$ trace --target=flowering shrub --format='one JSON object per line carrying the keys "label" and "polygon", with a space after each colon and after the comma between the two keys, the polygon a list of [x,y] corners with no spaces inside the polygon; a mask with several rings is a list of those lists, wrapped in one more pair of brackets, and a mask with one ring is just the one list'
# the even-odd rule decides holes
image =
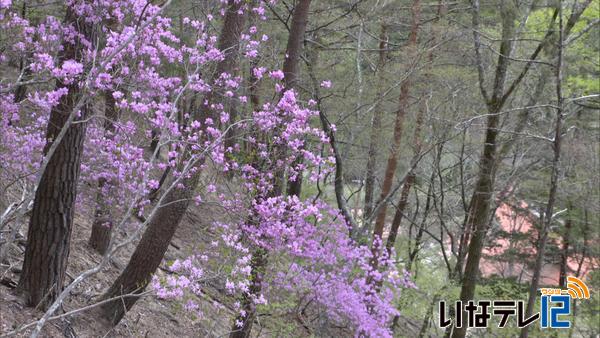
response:
{"label": "flowering shrub", "polygon": [[[357,245],[348,235],[348,228],[339,212],[320,199],[301,200],[295,196],[272,195],[276,189],[278,172],[287,168],[289,177],[293,177],[298,170],[291,165],[299,154],[304,157],[304,169],[309,169],[307,174],[315,181],[331,170],[334,158],[318,156],[319,151],[328,141],[322,131],[311,127],[309,121],[318,112],[299,106],[294,90],[287,90],[276,104],[264,104],[262,110],[254,112],[252,120],[244,124],[243,128],[254,132],[248,140],[256,151],[255,159],[237,164],[245,193],[231,197],[222,194],[217,198],[234,214],[237,221],[215,223],[214,227],[220,235],[202,255],[204,260],[185,260],[186,264],[198,261],[197,271],[210,260],[218,260],[221,265],[227,256],[232,267],[228,274],[220,277],[225,279],[225,289],[230,295],[245,294],[258,306],[266,304],[269,300],[287,302],[282,296],[305,305],[311,303],[320,305],[331,320],[352,327],[355,331],[372,336],[390,336],[389,322],[397,312],[394,307],[394,300],[402,287],[414,287],[406,274],[398,271],[389,257],[380,254],[378,266],[385,267],[385,271],[372,271],[372,251],[366,246]],[[186,276],[184,287],[171,276],[164,281],[155,280],[153,285],[162,298],[189,299],[185,294],[199,292],[202,288],[201,284],[188,285]],[[257,247],[268,253],[268,267],[262,283],[262,294],[252,294],[250,290],[252,275],[252,253]],[[304,142],[308,139],[316,140],[319,145],[314,151],[305,150]],[[182,276],[190,275],[181,269],[182,262],[176,260],[172,268]],[[235,305],[241,317],[248,315],[238,301]],[[384,285],[378,291],[375,285]]]}

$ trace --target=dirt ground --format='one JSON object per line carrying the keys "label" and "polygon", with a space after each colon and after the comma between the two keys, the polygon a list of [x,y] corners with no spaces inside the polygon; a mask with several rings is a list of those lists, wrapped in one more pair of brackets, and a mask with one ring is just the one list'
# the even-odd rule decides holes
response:
{"label": "dirt ground", "polygon": [[[214,288],[207,286],[205,297],[201,301],[207,317],[202,320],[195,318],[181,308],[177,302],[160,300],[152,296],[147,296],[138,301],[117,327],[111,329],[104,323],[98,320],[94,309],[62,319],[47,323],[42,332],[42,337],[221,337],[227,335],[233,319],[233,312],[227,308],[232,301]],[[25,306],[22,300],[15,292],[15,286],[18,281],[24,249],[22,238],[20,244],[12,248],[7,262],[0,266],[0,336],[34,321],[42,316],[42,312]],[[210,241],[211,210],[191,205],[187,212],[165,257],[165,261],[184,257],[196,247],[199,241]],[[57,314],[64,313],[93,303],[118,275],[119,271],[124,267],[135,246],[134,242],[118,254],[110,266],[81,283],[72,293]],[[87,246],[87,241],[92,228],[89,215],[77,215],[73,232],[67,274],[68,282],[84,271],[97,265],[101,257]],[[27,330],[16,335],[18,337],[28,336]],[[165,274],[164,270],[160,269],[157,274]],[[25,226],[20,234],[26,234]],[[120,238],[125,234],[117,234]]]}

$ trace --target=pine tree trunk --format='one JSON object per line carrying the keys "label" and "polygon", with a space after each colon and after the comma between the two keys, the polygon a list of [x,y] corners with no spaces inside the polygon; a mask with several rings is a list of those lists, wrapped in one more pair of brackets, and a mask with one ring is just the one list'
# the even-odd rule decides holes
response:
{"label": "pine tree trunk", "polygon": [[[303,47],[304,37],[308,21],[309,11],[311,0],[299,0],[294,8],[291,26],[286,49],[286,56],[283,67],[285,90],[294,88],[296,84],[298,76],[298,65],[300,60]],[[300,196],[303,179],[301,169],[297,174],[295,180],[288,180],[287,191],[288,195]],[[296,167],[303,163],[303,157],[297,157],[291,166]]]}
{"label": "pine tree trunk", "polygon": [[[417,114],[412,142],[414,146],[414,152],[410,170],[403,185],[399,202],[395,212],[386,244],[386,249],[389,255],[395,244],[399,228],[407,207],[410,191],[415,181],[416,177],[414,165],[419,158],[422,146],[421,133],[423,128],[423,124],[427,107],[426,99],[422,99],[425,101],[421,103],[420,108]],[[426,83],[431,83],[431,64],[433,61],[433,53],[431,50],[428,54],[428,60],[429,62],[426,73],[424,78]],[[420,6],[416,1],[412,11],[414,21],[413,26],[419,27]],[[440,14],[441,6],[438,12],[438,19]]]}
{"label": "pine tree trunk", "polygon": [[[400,151],[404,121],[407,111],[410,95],[411,80],[410,75],[401,85],[399,100],[394,126],[393,142],[389,157],[387,162],[382,189],[379,200],[383,202],[391,191],[394,178],[398,163],[398,158]],[[376,240],[382,241],[383,232],[384,228],[387,211],[387,203],[384,203],[380,208],[377,214],[372,240],[373,261],[372,263],[375,270],[377,267],[377,259],[381,247],[376,244]],[[408,45],[409,51],[409,55],[416,55],[417,38],[420,20],[420,0],[414,0],[412,8],[412,22]]]}
{"label": "pine tree trunk", "polygon": [[285,89],[291,89],[295,87],[298,76],[298,67],[303,47],[304,37],[308,21],[309,11],[311,0],[299,0],[293,10],[292,22],[286,48],[286,55],[283,66]]}
{"label": "pine tree trunk", "polygon": [[[23,294],[29,306],[40,306],[44,308],[53,301],[62,288],[69,254],[71,234],[80,168],[80,163],[87,123],[79,122],[70,125],[49,161],[36,190],[29,225],[23,270],[18,287]],[[48,142],[45,147],[44,154],[48,151],[52,143],[66,123],[81,96],[80,90],[77,83],[69,85],[57,81],[56,88],[68,87],[68,93],[60,99],[59,104],[51,110],[46,136]],[[83,62],[82,50],[83,46],[79,41],[74,44],[63,43],[64,49],[59,57],[61,61],[76,60]],[[84,37],[91,41],[92,27],[83,20],[78,20],[77,15],[68,7],[65,21],[73,24]],[[87,116],[89,107],[84,104],[79,121]]]}
{"label": "pine tree trunk", "polygon": [[[229,338],[245,338],[250,337],[254,321],[257,315],[256,308],[253,300],[254,296],[258,296],[262,291],[262,282],[268,258],[268,252],[262,248],[258,248],[252,252],[251,263],[251,283],[248,293],[244,294],[242,298],[242,308],[246,313],[245,317],[237,316],[233,324]],[[286,52],[286,57],[283,68],[286,90],[293,88],[297,79],[298,71],[297,69],[308,19],[308,14],[311,0],[299,0],[294,8],[291,27]],[[292,195],[299,196],[301,191],[302,179],[302,173],[300,172],[294,181],[287,181],[287,194]],[[283,177],[285,173],[282,171],[274,175],[274,187],[271,196],[281,196],[284,192],[284,182]],[[299,156],[293,163],[294,167],[302,163],[302,159]],[[242,323],[241,327],[236,324]]]}
{"label": "pine tree trunk", "polygon": [[[108,248],[112,233],[113,221],[110,208],[104,195],[103,190],[107,183],[105,178],[98,179],[98,191],[96,195],[96,207],[92,229],[88,244],[99,253],[103,255]],[[114,99],[111,91],[104,92],[105,106],[105,123],[104,121],[105,137],[112,138],[115,128],[114,123],[118,118],[118,114]]]}
{"label": "pine tree trunk", "polygon": [[411,188],[414,183],[415,179],[415,174],[411,171],[407,176],[401,191],[401,194],[399,202],[397,206],[386,243],[385,248],[389,255],[393,247],[394,247],[400,225],[403,217],[405,216],[406,208],[408,204],[409,195]]}
{"label": "pine tree trunk", "polygon": [[122,296],[127,296],[107,303],[102,306],[103,314],[114,325],[118,324],[125,314],[135,303],[140,298],[135,296],[144,292],[153,275],[160,264],[176,231],[178,225],[185,213],[199,179],[199,175],[192,175],[192,177],[182,182],[186,188],[180,189],[174,188],[168,191],[161,203],[167,206],[159,208],[149,222],[148,226],[127,265],[117,279],[101,298],[106,299]]}

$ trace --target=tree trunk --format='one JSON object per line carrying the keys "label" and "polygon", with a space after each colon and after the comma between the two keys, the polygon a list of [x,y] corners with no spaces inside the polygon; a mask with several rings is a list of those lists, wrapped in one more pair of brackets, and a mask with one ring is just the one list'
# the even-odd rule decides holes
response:
{"label": "tree trunk", "polygon": [[432,171],[429,182],[429,186],[427,192],[427,196],[426,200],[425,207],[419,227],[412,250],[409,245],[408,256],[408,260],[406,264],[406,270],[412,273],[413,271],[413,265],[418,259],[418,255],[421,249],[421,244],[423,235],[424,235],[427,217],[432,207],[431,205],[433,197],[434,191],[433,191],[435,175],[435,171]]}
{"label": "tree trunk", "polygon": [[377,95],[371,124],[369,150],[366,168],[365,189],[365,195],[363,219],[368,219],[371,215],[373,207],[373,200],[375,188],[375,175],[377,164],[378,150],[381,145],[380,139],[381,131],[381,124],[383,112],[381,106],[383,99],[383,91],[385,79],[384,72],[387,56],[387,46],[388,42],[387,25],[382,23],[379,38],[379,57],[376,70],[377,74]]}
{"label": "tree trunk", "polygon": [[[391,229],[386,244],[386,249],[389,255],[395,244],[398,231],[408,203],[408,197],[412,186],[415,182],[416,177],[415,172],[415,166],[411,164],[411,168],[407,177],[402,190],[400,200],[393,219]],[[424,99],[417,114],[415,130],[413,136],[414,153],[412,162],[418,161],[422,147],[421,132],[423,128],[423,124],[427,107],[427,99]],[[409,259],[407,265],[407,270],[411,271],[412,265],[418,253],[420,244],[424,230],[425,217],[424,217],[415,239],[415,246],[413,251],[409,251]],[[430,85],[432,82],[431,69],[434,58],[433,51],[431,48],[428,54],[428,63],[424,81]],[[438,5],[436,22],[445,14],[445,5],[441,0]],[[429,212],[431,193],[433,182],[433,172],[428,193],[425,210],[425,215]],[[436,30],[437,26],[434,26],[433,38],[432,45],[436,46],[437,40],[437,34]],[[431,84],[430,87],[425,96],[431,95]]]}
{"label": "tree trunk", "polygon": [[314,98],[316,102],[316,106],[321,124],[322,129],[327,137],[335,158],[334,189],[337,205],[345,220],[348,227],[350,237],[353,237],[358,229],[358,226],[350,211],[346,200],[344,196],[344,169],[343,160],[337,145],[336,136],[331,123],[326,115],[324,108],[321,103],[321,98],[319,84],[313,67],[318,64],[319,56],[318,48],[313,51],[309,62],[307,62],[308,73],[312,81]]}
{"label": "tree trunk", "polygon": [[135,295],[144,292],[145,288],[150,281],[152,276],[160,264],[179,223],[186,211],[200,176],[196,174],[183,181],[185,188],[181,189],[174,187],[168,191],[161,203],[167,206],[159,208],[149,222],[148,226],[127,265],[116,280],[101,298],[106,299],[120,296],[129,295],[129,296],[109,302],[102,306],[105,317],[114,325],[118,324],[128,310],[130,310],[138,299]]}
{"label": "tree trunk", "polygon": [[[252,252],[251,265],[251,284],[249,288],[249,292],[243,295],[242,302],[242,308],[246,313],[245,317],[237,316],[233,324],[229,338],[245,338],[250,337],[254,321],[257,315],[253,297],[259,295],[262,291],[262,282],[268,259],[268,252],[263,248],[258,248]],[[285,90],[292,89],[297,79],[297,70],[308,18],[308,13],[311,0],[299,0],[293,11],[292,24],[290,31],[283,69],[284,74]],[[287,191],[289,195],[299,196],[301,191],[302,179],[302,173],[299,171],[296,181],[287,181]],[[284,183],[283,176],[286,174],[282,171],[274,175],[275,184],[270,196],[280,196],[283,194]],[[297,157],[292,166],[298,165],[302,163],[302,157]],[[241,327],[236,324],[239,322],[243,323]]]}
{"label": "tree trunk", "polygon": [[[502,40],[500,48],[500,54],[496,68],[493,92],[493,97],[487,103],[489,113],[483,150],[480,160],[480,170],[468,213],[467,222],[464,227],[468,231],[472,231],[472,236],[468,248],[468,255],[462,282],[460,298],[464,303],[473,299],[479,271],[479,263],[490,219],[490,207],[492,200],[494,187],[499,113],[505,101],[503,97],[508,65],[515,31],[514,22],[515,13],[513,5],[504,3],[502,9]],[[459,328],[455,326],[452,333],[452,338],[464,338],[466,334],[466,324]],[[474,0],[474,30],[478,29],[479,2]],[[483,96],[487,100],[486,93],[481,83]],[[478,41],[476,33],[474,33],[476,42]]]}
{"label": "tree trunk", "polygon": [[[251,296],[249,295],[259,295],[262,291],[262,283],[265,270],[267,263],[267,257],[268,253],[264,249],[260,248],[253,252],[251,260],[251,283],[249,287],[249,294],[244,296],[242,300],[242,307],[246,313],[245,317],[238,316],[234,322],[229,338],[246,338],[250,337],[253,324],[257,316],[256,307]],[[239,322],[243,323],[241,327],[236,324]]]}
{"label": "tree trunk", "polygon": [[[380,199],[381,202],[387,197],[391,190],[398,163],[398,159],[401,143],[403,126],[410,96],[411,79],[410,75],[401,85],[398,107],[395,120],[393,140],[392,147],[388,158]],[[377,214],[372,240],[373,264],[375,270],[377,267],[377,259],[381,248],[376,245],[377,240],[382,241],[384,227],[387,209],[387,204],[383,204],[380,208]],[[408,43],[409,55],[416,56],[417,38],[420,20],[420,0],[414,0],[412,8],[412,25]]]}
{"label": "tree trunk", "polygon": [[[544,262],[547,239],[553,219],[553,210],[557,194],[560,165],[560,161],[562,138],[562,127],[564,118],[563,109],[562,82],[563,40],[563,30],[562,1],[558,2],[559,20],[557,62],[555,68],[556,95],[557,101],[555,129],[553,147],[554,155],[551,168],[552,169],[550,182],[550,186],[547,205],[542,217],[542,225],[540,231],[536,258],[533,275],[530,286],[525,318],[530,317],[533,312],[538,293],[539,283]],[[529,333],[529,327],[527,326],[521,329],[520,338],[527,338]]]}
{"label": "tree trunk", "polygon": [[[238,315],[234,321],[229,337],[232,338],[245,338],[250,337],[254,321],[257,315],[254,299],[262,292],[262,285],[264,273],[268,262],[268,252],[264,247],[259,247],[253,250],[251,258],[251,281],[248,292],[243,294],[241,302],[242,308],[245,313],[245,316]],[[274,197],[281,196],[284,192],[284,182],[282,173],[277,173],[273,177],[274,182],[272,190],[268,193],[266,197]],[[252,213],[249,217],[249,224],[259,225],[255,218],[256,214]],[[258,196],[254,198],[257,201],[264,196]],[[243,323],[239,327],[238,323]],[[255,157],[253,161],[258,160]],[[257,152],[251,152],[255,154]]]}
{"label": "tree trunk", "polygon": [[[166,206],[158,209],[149,221],[146,230],[126,267],[102,298],[107,299],[124,295],[142,293],[161,262],[171,240],[186,210],[193,195],[201,174],[199,168],[204,160],[200,160],[192,167],[190,176],[182,180],[184,188],[180,189],[174,187],[167,192],[161,203]],[[216,77],[225,72],[230,73],[237,67],[239,42],[246,18],[246,13],[240,15],[238,12],[245,3],[239,1],[229,0],[228,6],[218,43],[219,50],[226,51],[225,57],[217,66]],[[115,326],[135,303],[139,297],[131,296],[109,302],[102,306],[104,315]],[[207,107],[196,107],[192,111],[194,120],[204,120],[208,117],[214,118],[214,113]],[[182,157],[189,160],[189,152]],[[206,101],[212,102],[211,94]]]}
{"label": "tree trunk", "polygon": [[[464,273],[460,297],[461,300],[466,301],[473,299],[479,267],[479,263],[489,222],[489,218],[490,206],[493,193],[493,184],[494,178],[492,174],[495,160],[497,128],[497,118],[488,119],[488,127],[485,140],[484,151],[480,163],[480,172],[473,199],[472,207],[474,211],[470,220],[469,227],[473,229],[472,238],[470,242],[467,261]],[[466,324],[461,328],[454,327],[453,338],[463,338],[466,333]]]}
{"label": "tree trunk", "polygon": [[[412,142],[414,146],[414,152],[410,170],[402,188],[400,199],[392,222],[390,231],[386,243],[386,249],[389,255],[395,244],[399,227],[406,211],[409,196],[412,186],[415,182],[416,177],[415,170],[415,164],[419,158],[422,146],[421,133],[427,107],[427,99],[424,98],[416,117],[415,127]],[[416,1],[412,11],[413,17],[413,27],[418,27],[420,10],[418,1]],[[429,63],[427,71],[424,78],[426,83],[431,83],[431,64],[433,61],[433,54],[431,50],[428,54],[428,59]],[[441,5],[438,10],[438,19],[441,9]]]}
{"label": "tree trunk", "polygon": [[[473,15],[472,17],[474,42],[480,89],[483,97],[487,104],[489,113],[484,148],[480,161],[480,172],[469,210],[467,219],[464,229],[472,230],[472,237],[468,245],[468,254],[461,289],[460,298],[464,303],[473,299],[479,267],[479,263],[489,221],[490,207],[495,173],[497,145],[496,141],[498,130],[499,115],[505,103],[526,75],[542,50],[549,44],[554,33],[553,27],[560,9],[555,9],[550,21],[548,29],[543,39],[537,46],[516,78],[505,91],[504,88],[507,76],[507,71],[515,35],[515,11],[514,4],[510,2],[503,2],[501,14],[502,18],[502,38],[491,99],[489,98],[485,85],[485,74],[481,58],[481,45],[479,29],[479,0],[472,0]],[[589,0],[575,7],[567,23],[567,27],[575,24],[581,14],[589,4]],[[464,338],[467,330],[466,325],[461,328],[453,327],[452,338]],[[462,267],[457,265],[459,275]]]}
{"label": "tree trunk", "polygon": [[[494,86],[494,91],[492,100],[488,99],[488,95],[485,88],[483,67],[480,54],[481,44],[479,36],[479,0],[473,0],[473,34],[475,45],[475,51],[477,58],[479,77],[479,83],[482,95],[488,106],[488,111],[492,114],[496,114],[501,111],[502,107],[508,98],[523,79],[540,53],[544,48],[548,48],[551,55],[553,50],[553,45],[549,43],[554,33],[552,26],[556,20],[558,11],[556,9],[550,20],[550,25],[543,39],[528,59],[527,63],[521,72],[504,93],[504,84],[506,80],[506,68],[510,58],[510,52],[513,50],[510,40],[514,38],[514,22],[506,21],[506,14],[513,18],[514,13],[504,11],[503,28],[503,44],[511,44],[507,46],[500,46],[505,49],[506,54],[500,53]],[[466,216],[459,246],[458,256],[456,266],[450,278],[457,279],[462,279],[462,270],[467,253],[466,249],[470,244],[470,235],[473,228],[474,211],[480,206],[475,206],[474,202],[476,198],[477,191],[474,191],[469,210]],[[564,32],[569,32],[574,26],[583,12],[590,4],[591,0],[587,0],[573,7],[573,11],[570,16],[564,28]],[[516,132],[519,132],[524,126],[525,121],[527,117],[527,112],[523,112],[520,117],[517,123]],[[506,154],[514,142],[514,139],[508,142],[500,151],[499,156],[500,158]],[[545,80],[545,76],[542,72],[542,77],[538,83],[534,96],[544,88],[542,84]],[[505,28],[510,28],[510,31],[505,31]],[[491,175],[495,177],[495,171]]]}
{"label": "tree trunk", "polygon": [[407,177],[402,188],[399,202],[397,206],[386,243],[386,249],[389,255],[396,242],[397,234],[403,217],[405,216],[406,208],[408,204],[409,194],[412,186],[415,180],[415,176],[414,172],[410,172]]}
{"label": "tree trunk", "polygon": [[308,21],[308,17],[311,0],[299,0],[294,8],[293,13],[292,22],[286,48],[286,55],[283,66],[285,90],[294,88],[298,77],[298,67],[303,47],[304,37]]}
{"label": "tree trunk", "polygon": [[[470,242],[471,228],[472,225],[473,197],[465,218],[463,230],[460,238],[459,245],[458,256],[455,268],[452,272],[451,278],[460,280],[462,277],[462,271],[467,253],[467,248]],[[553,34],[553,30],[549,29],[544,38],[533,53],[520,75],[513,83],[509,89],[498,101],[503,105],[507,98],[522,79],[527,72],[532,62],[544,47],[547,55],[554,55],[556,47],[552,44],[548,44],[549,40]],[[519,133],[521,133],[526,124],[530,109],[525,109],[520,113],[514,130],[515,136],[508,140],[499,151],[497,157],[499,161],[508,153],[514,144]],[[576,23],[583,12],[589,6],[590,0],[586,0],[575,7],[564,28],[565,36],[567,36]],[[527,104],[529,106],[534,106],[541,95],[548,78],[549,72],[542,68],[542,73],[536,85],[533,95]],[[476,50],[478,49],[478,34],[474,31]],[[487,101],[487,94],[482,85],[482,94]],[[474,26],[478,26],[478,18],[474,18]],[[478,11],[479,5],[478,0],[474,2]],[[482,82],[482,76],[480,73],[480,86]],[[554,22],[556,15],[551,19]]]}
{"label": "tree trunk", "polygon": [[[22,273],[18,288],[24,295],[28,305],[45,307],[53,302],[56,296],[62,289],[68,259],[71,233],[80,167],[80,162],[86,129],[86,123],[82,122],[70,125],[49,161],[36,190],[33,207],[29,224],[27,245]],[[57,80],[56,88],[68,87],[68,93],[60,99],[59,104],[51,111],[46,135],[47,143],[44,149],[44,154],[48,151],[53,141],[65,125],[81,94],[77,83],[67,85]],[[68,6],[65,21],[74,25],[79,33],[89,41],[93,41],[91,25],[82,20],[78,20],[76,15]],[[83,44],[78,40],[74,45],[70,43],[63,43],[64,50],[59,57],[61,61],[76,60],[83,62]],[[78,120],[85,118],[90,108],[85,104]]]}
{"label": "tree trunk", "polygon": [[[98,191],[96,195],[96,207],[92,227],[92,231],[89,239],[88,244],[99,253],[103,255],[108,248],[112,233],[113,221],[110,206],[107,202],[103,190],[107,183],[105,178],[98,179]],[[115,104],[115,100],[112,95],[112,91],[105,91],[104,95],[105,103],[105,123],[104,121],[105,136],[112,139],[115,129],[114,123],[118,118],[118,112]]]}
{"label": "tree trunk", "polygon": [[[468,254],[462,281],[460,300],[465,303],[473,299],[479,271],[479,263],[486,236],[488,226],[490,222],[490,210],[491,200],[493,195],[497,161],[497,142],[499,115],[505,103],[526,75],[542,50],[549,43],[554,31],[552,27],[558,15],[559,11],[555,10],[550,20],[550,25],[546,34],[531,55],[519,74],[505,92],[508,66],[510,62],[512,47],[515,37],[515,4],[508,2],[503,2],[501,11],[502,25],[502,37],[491,99],[485,88],[484,73],[480,53],[481,45],[479,33],[479,0],[473,0],[473,32],[481,92],[488,108],[488,115],[485,142],[483,152],[480,161],[480,170],[477,183],[471,201],[466,224],[463,228],[473,232],[468,245]],[[467,328],[464,324],[461,328],[453,327],[452,338],[465,338]],[[461,266],[457,266],[457,272],[460,277]],[[468,316],[465,311],[464,316]]]}
{"label": "tree trunk", "polygon": [[[299,0],[294,8],[291,26],[286,49],[286,56],[283,67],[285,90],[293,89],[296,84],[298,76],[298,66],[303,47],[304,37],[308,20],[309,9],[311,0]],[[302,169],[297,174],[295,180],[289,180],[287,188],[288,195],[300,196],[303,178],[302,175]],[[299,155],[291,166],[296,167],[302,164],[304,160]]]}
{"label": "tree trunk", "polygon": [[[230,337],[248,337],[252,329],[253,323],[256,317],[256,311],[255,306],[248,295],[244,295],[241,301],[242,309],[246,312],[247,316],[243,317],[239,314],[235,319],[230,333]],[[248,291],[253,294],[259,294],[262,290],[262,273],[265,269],[258,271],[259,268],[266,266],[267,262],[267,252],[259,248],[252,253],[251,262],[251,284]],[[251,67],[249,74],[249,95],[253,110],[257,111],[260,110],[260,98],[258,94],[258,89],[259,79],[257,79],[252,70],[258,63],[254,63]],[[251,154],[254,165],[258,165],[257,153],[255,144],[248,142],[246,145],[246,153]],[[260,139],[266,136],[259,131],[255,131],[253,135],[256,139]],[[255,16],[251,14],[250,19],[252,23],[255,19]],[[236,324],[242,322],[241,327]]]}

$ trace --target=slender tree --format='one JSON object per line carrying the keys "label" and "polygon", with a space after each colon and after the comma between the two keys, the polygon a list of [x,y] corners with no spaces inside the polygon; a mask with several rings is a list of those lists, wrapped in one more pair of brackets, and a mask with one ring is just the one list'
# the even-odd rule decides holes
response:
{"label": "slender tree", "polygon": [[[249,295],[243,295],[241,304],[243,309],[247,315],[243,317],[239,314],[235,319],[230,333],[230,337],[242,337],[251,331],[256,314],[253,302]],[[251,271],[252,283],[248,291],[252,294],[259,294],[262,289],[262,273],[265,271],[260,268],[266,266],[267,260],[266,252],[262,250],[254,250],[251,263],[252,269]],[[257,64],[252,64],[250,68],[249,84],[250,100],[253,110],[260,111],[260,98],[258,94],[259,79],[254,74],[253,69]],[[258,164],[258,159],[256,155],[256,148],[254,144],[247,142],[246,152],[252,156],[251,160],[256,167]],[[267,136],[257,132],[252,136],[259,139]],[[251,22],[255,21],[255,15],[250,15]],[[243,323],[241,327],[236,324],[239,322]],[[250,218],[249,223],[254,224]]]}
{"label": "slender tree", "polygon": [[[558,6],[559,18],[557,47],[558,45],[557,58],[555,69],[555,85],[557,105],[556,106],[556,118],[553,145],[553,157],[551,165],[551,170],[550,185],[548,199],[541,221],[542,225],[539,233],[535,264],[530,286],[525,318],[530,317],[533,311],[537,297],[542,268],[544,264],[545,254],[547,241],[553,219],[553,212],[556,199],[559,182],[561,150],[563,133],[564,111],[564,100],[562,90],[563,74],[562,70],[563,66],[563,28],[562,1],[559,1]],[[529,335],[529,325],[521,329],[520,338],[527,338]]]}
{"label": "slender tree", "polygon": [[363,219],[368,219],[371,215],[373,207],[373,200],[375,188],[375,182],[377,163],[377,158],[379,154],[380,140],[383,111],[382,112],[383,91],[385,79],[385,67],[387,58],[388,40],[387,25],[383,21],[380,26],[378,60],[376,68],[377,82],[377,89],[376,102],[373,111],[373,116],[371,120],[368,156],[366,167],[365,192]]}
{"label": "slender tree", "polygon": [[[416,176],[416,166],[414,162],[418,160],[422,147],[422,132],[425,115],[427,108],[427,96],[431,96],[431,88],[426,90],[425,97],[421,103],[417,114],[412,141],[414,148],[414,152],[410,169],[404,182],[401,192],[400,197],[394,216],[386,243],[386,249],[389,255],[395,244],[398,231],[405,213],[411,189],[415,182]],[[431,69],[434,57],[433,48],[430,48],[427,57],[428,62],[424,78],[424,83],[431,84],[432,78],[432,71]],[[439,20],[445,11],[445,5],[441,0],[438,6],[436,20]],[[418,13],[413,6],[413,20],[418,20]],[[417,235],[419,243],[423,233],[423,228],[420,228]],[[432,39],[432,46],[436,44],[437,40],[436,31]],[[411,254],[410,262],[415,257]],[[426,202],[429,203],[429,195]]]}
{"label": "slender tree", "polygon": [[[102,190],[106,187],[107,183],[105,178],[98,179],[98,191],[96,195],[96,207],[94,215],[94,220],[92,225],[92,229],[88,244],[100,254],[105,254],[109,245],[112,233],[113,221],[109,204],[107,203],[105,194]],[[118,111],[111,91],[104,91],[104,105],[105,119],[104,123],[105,137],[111,138],[115,131],[114,124],[118,117]]]}
{"label": "slender tree", "polygon": [[[380,197],[381,202],[390,194],[397,167],[400,150],[403,131],[403,126],[407,111],[412,83],[412,78],[410,73],[401,85],[397,111],[394,124],[394,130],[392,144],[385,171]],[[407,47],[412,60],[416,57],[417,39],[420,22],[420,0],[414,0],[412,7],[412,22]],[[383,204],[378,211],[373,232],[372,242],[372,249],[374,257],[377,257],[381,248],[381,244],[377,245],[376,243],[383,240],[383,233],[387,211],[387,204]],[[373,259],[375,266],[377,259]]]}
{"label": "slender tree", "polygon": [[[264,274],[268,261],[268,250],[259,247],[253,251],[251,259],[251,281],[248,292],[243,295],[241,304],[245,314],[244,316],[238,316],[234,322],[229,338],[245,338],[250,337],[253,325],[257,315],[256,308],[253,298],[259,295],[262,291]],[[285,90],[293,89],[296,83],[298,75],[298,65],[300,60],[311,0],[299,0],[293,10],[292,21],[286,49],[286,55],[283,67]],[[284,182],[283,178],[285,174],[283,170],[279,170],[274,176],[273,187],[269,197],[281,196],[284,192]],[[302,174],[300,171],[295,180],[288,181],[287,192],[290,195],[300,196],[302,181]],[[301,158],[297,158],[292,165],[297,165],[302,162]],[[250,219],[250,224],[255,224],[256,220]],[[280,156],[285,156],[286,151],[284,150]],[[236,324],[242,323],[241,327]]]}
{"label": "slender tree", "polygon": [[[488,110],[487,121],[483,150],[479,162],[479,173],[466,219],[466,223],[463,227],[463,237],[468,240],[461,243],[460,252],[468,246],[464,273],[462,271],[461,252],[455,270],[456,276],[462,276],[460,299],[465,303],[473,298],[479,272],[479,263],[488,227],[490,223],[490,208],[493,196],[497,162],[498,135],[499,131],[500,113],[508,99],[526,75],[543,48],[548,44],[553,34],[553,30],[549,28],[544,37],[530,56],[521,71],[509,86],[505,90],[508,74],[508,67],[511,61],[511,55],[516,32],[515,26],[516,8],[514,3],[503,2],[500,14],[502,19],[502,36],[491,96],[485,87],[484,72],[481,56],[481,43],[479,29],[479,0],[472,0],[473,21],[472,22],[480,89]],[[452,327],[452,338],[465,338],[467,328],[464,324],[462,327]],[[555,22],[558,13],[554,10],[549,27]]]}
{"label": "slender tree", "polygon": [[[292,23],[289,34],[283,67],[285,90],[291,89],[295,87],[298,80],[298,67],[302,52],[305,34],[308,21],[309,11],[311,0],[299,0],[294,8],[292,18]],[[289,195],[300,196],[302,185],[303,180],[301,169],[297,174],[294,180],[288,180],[287,192]],[[292,166],[299,166],[302,162],[302,158],[298,157]]]}
{"label": "slender tree", "polygon": [[316,106],[323,131],[327,136],[332,151],[335,158],[334,187],[335,196],[337,205],[345,220],[351,237],[356,234],[358,227],[357,223],[350,211],[344,192],[344,161],[340,152],[336,138],[336,133],[326,113],[325,108],[322,103],[323,98],[320,92],[320,84],[315,69],[319,63],[321,49],[319,46],[312,48],[308,58],[305,58],[308,74],[312,83],[312,90],[313,98],[316,102]]}
{"label": "slender tree", "polygon": [[[548,55],[553,55],[555,48],[550,42],[555,30],[551,28],[556,19],[557,11],[552,16],[550,26],[544,37],[528,59],[524,67],[503,94],[502,93],[506,80],[506,75],[499,77],[499,71],[506,70],[510,61],[510,54],[514,49],[511,42],[505,43],[504,47],[509,54],[499,56],[493,88],[492,98],[485,87],[485,76],[481,56],[481,37],[477,30],[479,26],[479,1],[473,1],[473,32],[478,69],[480,89],[489,113],[487,124],[486,135],[487,154],[484,150],[480,163],[487,157],[490,166],[480,166],[478,182],[472,196],[465,219],[459,242],[457,260],[451,276],[456,279],[462,279],[463,269],[471,241],[471,237],[475,235],[474,226],[481,220],[476,220],[476,214],[489,207],[489,203],[485,203],[480,197],[491,194],[491,192],[484,192],[484,187],[478,184],[483,183],[481,175],[488,171],[492,178],[495,178],[496,163],[506,155],[514,143],[514,138],[505,143],[501,149],[497,151],[497,141],[499,118],[498,114],[502,109],[507,100],[523,79],[541,52],[546,50]],[[591,1],[587,0],[581,3],[574,3],[571,14],[564,28],[565,32],[570,32],[584,11],[589,5]],[[536,104],[538,97],[542,93],[549,74],[543,69],[536,86],[533,96],[529,102],[531,106]],[[520,114],[515,131],[515,135],[520,133],[524,128],[530,109],[526,109]],[[514,22],[511,22],[511,33],[503,29],[503,37],[505,33],[511,36],[515,35]],[[486,222],[485,228],[489,223],[489,218],[480,222]],[[488,185],[489,189],[493,189],[493,185]],[[482,231],[476,231],[479,236]],[[503,63],[507,64],[500,67]]]}

